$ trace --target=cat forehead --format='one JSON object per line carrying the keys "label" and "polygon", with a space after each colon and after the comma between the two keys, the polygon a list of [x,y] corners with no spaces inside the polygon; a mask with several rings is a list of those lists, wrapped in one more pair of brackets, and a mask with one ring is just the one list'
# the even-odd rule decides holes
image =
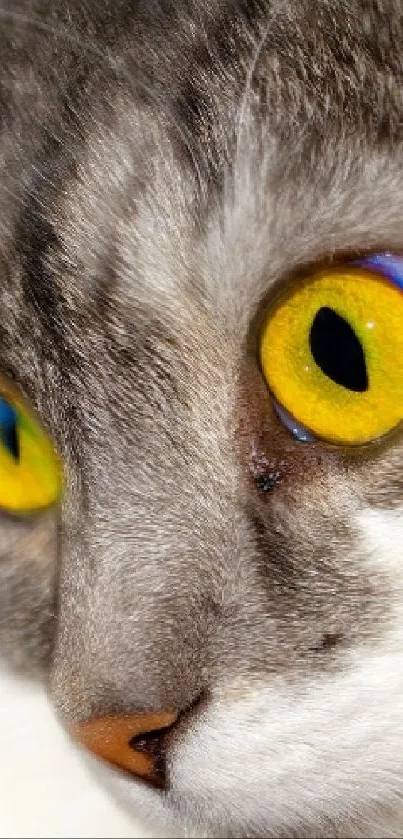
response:
{"label": "cat forehead", "polygon": [[[298,265],[349,250],[401,248],[402,186],[401,24],[391,12],[393,4],[356,1],[340,8],[318,1],[314,26],[309,2],[222,2],[218,4],[166,3],[158,12],[153,4],[121,19],[122,9],[113,7],[113,25],[101,35],[108,47],[108,61],[96,40],[83,41],[82,34],[94,19],[102,32],[103,7],[91,7],[91,22],[81,2],[67,24],[60,9],[61,29],[37,31],[36,54],[26,88],[33,124],[42,124],[46,107],[33,96],[38,81],[42,98],[54,101],[55,91],[62,93],[66,60],[72,60],[85,79],[91,70],[87,89],[72,78],[65,110],[62,95],[49,113],[49,134],[65,138],[61,144],[44,144],[27,174],[27,191],[20,228],[28,249],[27,229],[31,216],[47,216],[71,264],[77,263],[77,279],[70,276],[68,302],[74,304],[106,274],[116,273],[120,282],[119,294],[155,308],[188,293],[219,309],[230,292],[234,308],[234,324],[242,311],[245,322],[276,281]],[[60,30],[69,34],[54,64],[43,66],[50,47],[60,45]],[[26,137],[28,162],[32,144],[30,131]],[[37,226],[31,236],[38,251]],[[135,28],[135,39],[125,35]]]}
{"label": "cat forehead", "polygon": [[[50,131],[64,138],[64,143],[44,144],[31,161],[31,135],[21,138],[27,145],[26,191],[18,207],[17,240],[23,254],[26,285],[39,287],[38,265],[46,283],[61,296],[66,313],[78,310],[102,329],[104,308],[92,304],[106,297],[117,318],[131,313],[131,322],[157,317],[167,325],[194,335],[194,312],[200,309],[242,344],[252,319],[279,282],[285,282],[294,269],[345,253],[402,249],[403,183],[400,88],[402,73],[398,24],[385,14],[388,4],[366,4],[356,1],[340,12],[319,1],[314,36],[309,3],[249,3],[247,15],[243,4],[222,2],[214,9],[187,4],[166,4],[164,38],[159,39],[153,7],[138,20],[134,11],[125,26],[136,27],[135,49],[124,40],[109,43],[113,63],[103,62],[95,49],[86,54],[81,38],[75,59],[92,67],[88,99],[79,85],[70,92],[75,116],[74,130],[59,102],[49,115]],[[49,81],[58,92],[63,77],[61,65],[43,73],[40,54],[42,33],[38,32],[36,69],[45,95]],[[34,116],[37,101],[28,86]],[[120,12],[115,9],[115,25],[119,28]]]}
{"label": "cat forehead", "polygon": [[[213,51],[205,67],[194,45],[191,103],[186,74],[179,88],[159,109],[152,93],[146,105],[119,85],[112,84],[108,99],[108,114],[98,118],[92,128],[84,121],[86,142],[78,160],[78,177],[64,193],[59,229],[63,243],[80,255],[85,273],[90,279],[104,269],[102,254],[108,250],[108,269],[114,268],[128,294],[154,308],[186,293],[215,307],[225,306],[229,293],[234,305],[234,322],[250,317],[272,286],[299,266],[350,253],[402,249],[401,222],[403,210],[403,134],[399,136],[399,111],[395,102],[388,108],[380,91],[387,83],[380,70],[368,77],[370,66],[366,67],[358,90],[358,69],[348,71],[348,59],[337,64],[333,44],[318,60],[318,79],[313,88],[308,77],[313,59],[305,46],[295,78],[289,69],[280,83],[274,67],[286,61],[287,51],[254,43],[248,50],[240,39],[239,64],[252,66],[240,82],[232,64]],[[396,70],[388,76],[395,99],[401,79]],[[216,85],[225,64],[229,80],[227,92]],[[111,236],[120,255],[117,265],[110,266]],[[366,46],[349,45],[358,65]],[[292,29],[287,33],[289,50],[297,37]],[[373,103],[376,89],[383,104],[379,109]],[[260,93],[252,78],[256,62]],[[336,97],[335,78],[342,94]],[[190,123],[188,111],[198,116]]]}
{"label": "cat forehead", "polygon": [[[221,187],[210,190],[207,182],[200,188],[196,173],[173,154],[169,138],[157,135],[155,157],[147,162],[154,167],[153,176],[138,189],[136,167],[144,161],[136,159],[133,169],[133,148],[113,133],[108,144],[94,137],[81,164],[85,182],[73,183],[54,225],[64,251],[78,257],[77,292],[79,300],[86,288],[94,289],[108,277],[108,288],[127,304],[133,303],[141,314],[149,310],[184,319],[184,308],[199,305],[214,317],[222,313],[242,333],[271,293],[305,265],[309,271],[322,262],[367,252],[402,251],[403,179],[400,148],[396,147],[391,154],[380,148],[368,148],[365,153],[348,143],[335,151],[334,139],[308,159],[291,142],[285,155],[277,137],[267,132],[264,151],[258,147],[255,117],[251,116],[247,135],[243,137],[233,157],[224,167]],[[68,287],[68,300],[75,301],[75,277]],[[95,150],[97,166],[91,165]],[[121,156],[116,160],[116,144]]]}

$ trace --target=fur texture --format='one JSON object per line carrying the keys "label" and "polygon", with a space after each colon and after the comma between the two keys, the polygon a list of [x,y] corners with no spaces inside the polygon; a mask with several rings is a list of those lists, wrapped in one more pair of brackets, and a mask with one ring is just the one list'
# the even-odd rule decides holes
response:
{"label": "fur texture", "polygon": [[[66,718],[173,707],[182,711],[204,698],[179,728],[168,753],[169,790],[163,796],[101,767],[109,787],[160,830],[220,837],[402,836],[403,627],[403,453],[401,429],[390,440],[354,452],[320,443],[301,447],[278,422],[256,363],[257,327],[269,301],[299,271],[373,250],[402,250],[403,184],[403,11],[399,0],[152,0],[3,1],[0,11],[0,367],[32,402],[55,441],[66,467],[63,509],[55,517],[26,523],[1,519],[0,639],[8,658],[20,667],[45,673],[56,709]],[[262,477],[275,475],[271,492],[262,491]]]}

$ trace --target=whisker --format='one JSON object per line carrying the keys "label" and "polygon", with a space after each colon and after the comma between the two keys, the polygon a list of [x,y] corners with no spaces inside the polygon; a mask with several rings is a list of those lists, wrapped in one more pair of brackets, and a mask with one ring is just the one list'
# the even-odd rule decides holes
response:
{"label": "whisker", "polygon": [[238,153],[243,128],[245,121],[246,112],[248,104],[248,99],[252,89],[253,78],[257,65],[269,36],[273,25],[284,8],[286,4],[286,0],[280,0],[270,17],[265,26],[262,34],[257,44],[250,63],[247,74],[238,112],[238,117],[236,131],[236,152]]}

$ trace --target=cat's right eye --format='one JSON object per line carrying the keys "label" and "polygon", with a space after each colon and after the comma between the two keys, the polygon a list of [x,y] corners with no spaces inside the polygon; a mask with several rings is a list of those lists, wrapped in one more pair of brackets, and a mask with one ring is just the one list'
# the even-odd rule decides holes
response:
{"label": "cat's right eye", "polygon": [[301,281],[279,298],[268,315],[261,335],[259,351],[262,371],[280,418],[298,440],[309,442],[315,437],[339,444],[360,445],[382,437],[400,424],[403,418],[403,259],[389,254],[379,254],[355,263],[323,270]]}
{"label": "cat's right eye", "polygon": [[0,510],[15,514],[26,514],[38,512],[54,504],[59,500],[61,492],[61,469],[59,461],[52,444],[37,418],[12,385],[0,377]]}

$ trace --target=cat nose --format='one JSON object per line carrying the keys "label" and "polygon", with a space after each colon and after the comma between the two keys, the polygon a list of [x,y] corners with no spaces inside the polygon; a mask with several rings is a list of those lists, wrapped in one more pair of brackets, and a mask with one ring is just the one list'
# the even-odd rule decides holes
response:
{"label": "cat nose", "polygon": [[69,730],[74,738],[98,757],[109,763],[135,775],[156,786],[165,787],[166,774],[165,767],[165,756],[166,738],[179,715],[171,710],[153,713],[135,713],[116,716],[107,716],[94,718],[81,722],[69,723]]}

